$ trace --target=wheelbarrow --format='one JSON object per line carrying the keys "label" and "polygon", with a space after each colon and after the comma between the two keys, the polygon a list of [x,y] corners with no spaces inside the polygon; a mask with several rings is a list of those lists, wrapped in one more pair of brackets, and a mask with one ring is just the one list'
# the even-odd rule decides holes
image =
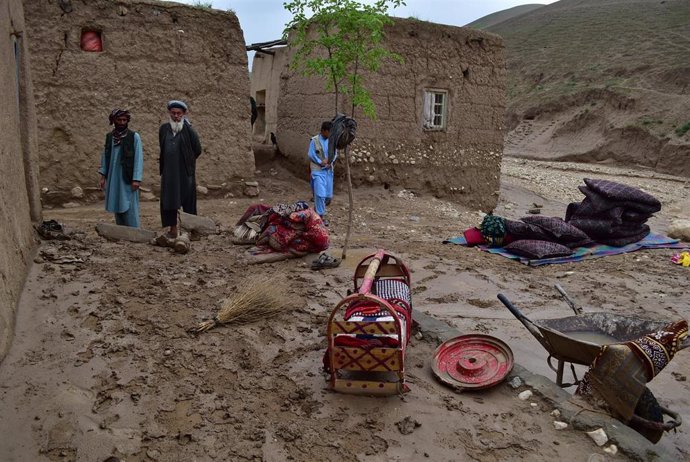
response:
{"label": "wheelbarrow", "polygon": [[[533,321],[528,318],[503,294],[498,295],[499,299],[539,342],[548,352],[547,364],[556,372],[558,386],[565,388],[579,384],[573,364],[590,366],[601,351],[602,345],[632,341],[662,328],[668,323],[661,321],[651,321],[634,317],[602,312],[584,313],[572,300],[560,285],[555,286],[575,312],[575,316],[553,319]],[[658,442],[661,432],[674,429],[682,424],[681,418],[677,413],[659,405],[660,412],[674,419],[668,422],[656,422],[634,415],[628,424],[637,431],[654,443]],[[575,383],[563,383],[564,363],[570,363]],[[682,349],[690,347],[690,338],[686,338],[678,348]],[[552,362],[553,358],[558,362],[555,368]]]}
{"label": "wheelbarrow", "polygon": [[[644,320],[636,317],[603,312],[583,313],[566,293],[560,285],[555,286],[574,311],[576,316],[553,319],[533,321],[528,318],[503,294],[498,294],[498,298],[538,341],[548,352],[547,364],[557,375],[556,383],[564,388],[577,385],[578,381],[573,364],[589,366],[600,352],[602,345],[630,341],[656,331],[665,326],[666,322]],[[564,363],[570,363],[575,383],[563,383]],[[681,348],[690,346],[689,339],[686,339]],[[557,360],[557,365],[553,366],[553,360]]]}

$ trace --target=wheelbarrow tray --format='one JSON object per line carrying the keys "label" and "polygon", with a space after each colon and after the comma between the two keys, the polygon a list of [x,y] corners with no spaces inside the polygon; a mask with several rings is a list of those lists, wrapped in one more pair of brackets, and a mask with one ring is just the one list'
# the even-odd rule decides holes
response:
{"label": "wheelbarrow tray", "polygon": [[498,298],[541,344],[548,351],[549,359],[553,357],[559,361],[559,377],[563,362],[584,365],[590,365],[599,353],[602,345],[630,341],[659,330],[665,326],[666,322],[646,320],[638,317],[603,312],[585,313],[567,317],[534,321],[528,318],[502,294],[498,294]]}
{"label": "wheelbarrow tray", "polygon": [[535,336],[553,358],[558,360],[583,365],[590,365],[599,353],[603,344],[619,343],[634,340],[662,328],[667,323],[642,319],[637,317],[601,312],[595,312],[561,318],[530,321],[538,330],[542,337]]}

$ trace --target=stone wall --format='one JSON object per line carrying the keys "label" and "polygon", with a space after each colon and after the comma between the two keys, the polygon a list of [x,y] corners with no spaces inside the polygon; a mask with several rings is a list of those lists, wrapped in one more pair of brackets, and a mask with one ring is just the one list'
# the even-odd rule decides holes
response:
{"label": "stone wall", "polygon": [[[212,191],[241,190],[242,182],[253,178],[254,162],[250,141],[249,81],[243,32],[234,13],[163,2],[131,0],[25,0],[27,24],[31,37],[31,61],[37,106],[43,200],[49,203],[71,201],[70,191],[78,186],[85,192],[84,201],[101,197],[96,188],[97,174],[105,133],[110,130],[107,119],[109,112],[117,106],[132,110],[131,128],[141,133],[144,145],[145,173],[143,188],[159,189],[158,160],[158,126],[167,120],[166,100],[183,98],[190,106],[189,118],[199,133],[204,148],[197,169],[197,184],[209,187]],[[101,34],[103,52],[82,51],[81,40],[83,31],[95,31]]]}
{"label": "stone wall", "polygon": [[[396,19],[394,25],[387,28],[386,42],[389,48],[404,58],[404,63],[388,62],[375,74],[367,77],[368,85],[377,108],[378,120],[370,121],[359,112],[354,115],[359,124],[357,140],[352,145],[353,179],[356,184],[389,184],[418,191],[426,191],[474,207],[490,211],[497,203],[503,145],[506,98],[506,75],[503,44],[500,37],[468,28],[461,28],[405,19]],[[309,137],[317,133],[322,121],[332,118],[334,109],[334,95],[324,91],[324,80],[304,77],[285,68],[280,78],[277,137],[281,152],[288,156],[298,173],[306,170]],[[424,94],[430,90],[447,91],[446,125],[444,129],[432,131],[424,128]],[[349,105],[345,102],[339,106],[349,113]]]}
{"label": "stone wall", "polygon": [[14,331],[16,308],[34,246],[33,231],[31,225],[31,219],[40,220],[41,214],[37,180],[38,170],[35,124],[27,42],[29,37],[26,33],[21,0],[7,0],[0,3],[0,99],[3,103],[3,109],[0,113],[0,124],[2,131],[0,138],[0,191],[2,198],[0,205],[0,268],[0,362],[8,350]]}

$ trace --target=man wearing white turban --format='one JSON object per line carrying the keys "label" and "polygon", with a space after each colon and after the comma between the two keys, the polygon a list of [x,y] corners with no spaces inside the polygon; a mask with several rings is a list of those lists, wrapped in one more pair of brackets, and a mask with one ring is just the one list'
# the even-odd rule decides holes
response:
{"label": "man wearing white turban", "polygon": [[170,227],[168,237],[177,238],[178,230],[178,211],[181,207],[185,213],[197,214],[195,173],[196,165],[196,159],[201,155],[202,150],[198,135],[186,117],[188,110],[187,104],[178,100],[170,100],[167,105],[170,120],[159,128],[159,138],[160,152],[159,163],[161,179],[161,191],[160,204],[162,227]]}

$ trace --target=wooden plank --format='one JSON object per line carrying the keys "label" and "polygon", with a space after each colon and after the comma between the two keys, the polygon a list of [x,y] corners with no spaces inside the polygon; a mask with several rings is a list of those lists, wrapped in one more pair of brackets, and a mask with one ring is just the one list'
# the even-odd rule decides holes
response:
{"label": "wooden plank", "polygon": [[398,334],[395,322],[391,321],[374,322],[358,321],[348,322],[350,321],[335,321],[331,323],[331,335],[346,334],[359,334],[382,335],[388,334],[393,335],[398,335]]}
{"label": "wooden plank", "polygon": [[368,381],[356,380],[336,379],[333,388],[334,390],[341,393],[356,394],[361,395],[388,396],[400,394],[404,392],[404,388],[402,384],[398,382],[386,382]]}
{"label": "wooden plank", "polygon": [[[378,270],[375,277],[403,277],[404,275],[400,267],[394,264],[387,264],[385,265],[380,265]],[[360,279],[364,277],[369,266],[363,266],[357,268],[355,272],[355,278]]]}

